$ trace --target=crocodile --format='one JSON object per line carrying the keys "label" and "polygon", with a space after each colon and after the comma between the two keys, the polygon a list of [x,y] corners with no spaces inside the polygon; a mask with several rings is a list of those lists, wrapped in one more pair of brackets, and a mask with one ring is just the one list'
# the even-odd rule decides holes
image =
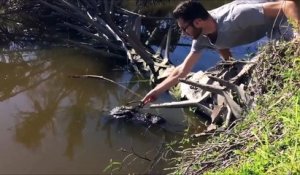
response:
{"label": "crocodile", "polygon": [[141,109],[140,108],[129,106],[120,106],[113,108],[110,112],[110,116],[114,119],[118,119],[118,120],[122,119],[126,121],[126,122],[130,122],[135,124],[139,124],[147,127],[151,127],[156,125],[158,126],[165,123],[166,121],[165,119],[160,116],[154,114],[141,112],[139,109]]}

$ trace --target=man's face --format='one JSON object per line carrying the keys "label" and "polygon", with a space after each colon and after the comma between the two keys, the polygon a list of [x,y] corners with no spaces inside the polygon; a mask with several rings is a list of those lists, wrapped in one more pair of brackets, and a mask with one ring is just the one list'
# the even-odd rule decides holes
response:
{"label": "man's face", "polygon": [[195,26],[194,24],[194,20],[192,21],[184,21],[183,19],[179,18],[177,21],[179,27],[182,34],[185,35],[192,37],[194,39],[196,39],[202,34],[203,28],[199,26]]}

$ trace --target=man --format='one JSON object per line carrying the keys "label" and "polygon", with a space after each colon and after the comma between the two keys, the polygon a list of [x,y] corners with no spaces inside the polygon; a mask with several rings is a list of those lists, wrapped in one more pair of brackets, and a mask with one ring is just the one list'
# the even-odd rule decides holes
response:
{"label": "man", "polygon": [[162,93],[166,91],[171,87],[178,83],[178,79],[186,76],[191,71],[193,66],[201,55],[203,48],[210,48],[217,49],[224,60],[228,60],[231,57],[230,48],[255,41],[265,36],[267,34],[270,38],[277,32],[279,31],[279,23],[288,19],[296,21],[299,25],[300,19],[298,12],[298,8],[295,1],[289,0],[284,0],[275,2],[253,3],[249,4],[244,1],[236,1],[222,6],[209,12],[198,2],[192,1],[184,1],[177,6],[173,12],[173,16],[177,21],[177,23],[183,34],[187,35],[193,38],[192,47],[182,64],[176,67],[172,73],[161,83],[159,84],[144,97],[142,101],[145,104],[152,102]]}

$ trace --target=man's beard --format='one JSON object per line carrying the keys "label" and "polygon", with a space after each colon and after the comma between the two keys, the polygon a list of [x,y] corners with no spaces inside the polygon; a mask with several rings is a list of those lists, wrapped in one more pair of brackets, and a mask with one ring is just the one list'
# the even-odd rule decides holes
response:
{"label": "man's beard", "polygon": [[196,32],[194,33],[192,38],[195,39],[197,39],[201,34],[202,36],[203,29],[201,28],[196,29],[198,30],[193,30]]}

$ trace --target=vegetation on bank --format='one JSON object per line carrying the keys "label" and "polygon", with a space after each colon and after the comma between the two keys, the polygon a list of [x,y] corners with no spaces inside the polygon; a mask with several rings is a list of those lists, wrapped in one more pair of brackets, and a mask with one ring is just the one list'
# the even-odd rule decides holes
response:
{"label": "vegetation on bank", "polygon": [[[280,49],[273,54],[283,54],[280,60],[285,63],[282,65],[278,62],[274,69],[279,69],[274,72],[282,79],[282,89],[272,88],[278,86],[278,81],[269,82],[272,86],[271,91],[261,97],[258,106],[250,113],[249,118],[245,120],[244,128],[239,128],[244,130],[246,129],[250,131],[254,137],[252,141],[249,140],[245,148],[238,152],[239,158],[240,161],[231,167],[226,169],[225,172],[221,171],[208,174],[220,174],[221,172],[227,174],[296,174],[300,173],[300,150],[299,148],[300,138],[300,73],[300,62],[299,43],[283,44]],[[253,151],[248,151],[254,148]],[[252,127],[247,127],[247,125]]]}
{"label": "vegetation on bank", "polygon": [[204,173],[209,174],[296,174],[300,173],[300,151],[299,147],[300,139],[300,61],[300,57],[299,40],[290,43],[278,42],[269,45],[262,49],[260,59],[252,73],[252,80],[256,90],[256,107],[247,114],[244,119],[233,123],[234,127],[230,127],[225,131],[213,133],[210,137],[207,142],[194,144],[193,148],[188,148],[180,151],[180,157],[175,159],[176,165],[174,174],[200,174]]}

